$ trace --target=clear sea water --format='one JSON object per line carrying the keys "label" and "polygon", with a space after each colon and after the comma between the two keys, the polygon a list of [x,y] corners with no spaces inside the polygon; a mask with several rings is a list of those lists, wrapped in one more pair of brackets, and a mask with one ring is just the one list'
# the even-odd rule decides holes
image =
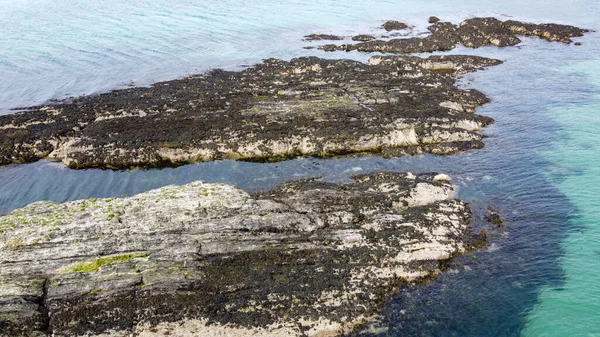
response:
{"label": "clear sea water", "polygon": [[[594,32],[580,39],[582,46],[565,45],[526,38],[519,48],[456,49],[453,53],[467,53],[502,59],[506,64],[463,77],[461,86],[480,89],[493,100],[477,112],[496,118],[496,123],[486,129],[486,148],[448,157],[425,156],[385,159],[375,157],[329,160],[306,158],[271,164],[259,164],[224,161],[189,165],[173,169],[127,171],[69,170],[56,163],[44,161],[31,164],[0,167],[0,215],[37,200],[63,201],[83,198],[129,195],[169,184],[180,184],[195,180],[231,183],[250,191],[269,188],[285,180],[319,176],[329,180],[345,180],[350,174],[380,170],[436,171],[451,174],[460,190],[458,197],[469,201],[475,210],[473,226],[483,228],[482,214],[489,205],[503,214],[505,229],[488,229],[488,247],[450,263],[446,272],[430,284],[405,287],[384,306],[380,323],[387,329],[357,334],[369,336],[600,336],[600,35]],[[11,113],[9,109],[43,103],[52,100],[172,79],[218,67],[235,70],[269,57],[290,58],[305,55],[365,60],[370,56],[351,53],[327,54],[303,48],[302,36],[309,33],[334,33],[350,36],[360,33],[378,33],[377,26],[391,18],[414,24],[417,32],[426,28],[426,17],[433,15],[456,22],[472,16],[492,16],[538,22],[558,22],[600,30],[600,3],[592,0],[456,1],[272,1],[158,1],[0,0],[0,114]]]}

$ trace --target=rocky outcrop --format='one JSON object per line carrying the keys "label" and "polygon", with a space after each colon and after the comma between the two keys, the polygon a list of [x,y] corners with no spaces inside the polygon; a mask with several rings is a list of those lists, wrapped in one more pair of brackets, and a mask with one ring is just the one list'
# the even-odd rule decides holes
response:
{"label": "rocky outcrop", "polygon": [[356,41],[371,41],[371,40],[375,39],[375,37],[371,35],[358,35],[351,38],[353,39],[351,40]]}
{"label": "rocky outcrop", "polygon": [[482,239],[472,233],[469,226],[470,210],[466,203],[452,199],[453,189],[446,175],[398,173],[374,173],[352,177],[352,183],[330,183],[313,180],[288,182],[272,190],[251,195],[232,186],[197,182],[182,186],[170,186],[126,198],[80,200],[66,203],[37,202],[0,218],[0,335],[5,336],[94,336],[162,336],[168,334],[179,336],[335,336],[369,320],[385,299],[400,283],[424,280],[440,273],[445,261],[480,244]]}
{"label": "rocky outcrop", "polygon": [[337,45],[331,44],[320,47],[326,51],[350,51],[396,53],[418,53],[440,51],[449,51],[460,45],[472,48],[477,48],[490,45],[500,47],[513,46],[522,42],[517,36],[537,36],[546,40],[567,43],[573,42],[570,38],[583,36],[588,30],[566,25],[554,24],[539,24],[525,23],[512,20],[504,21],[493,18],[475,18],[465,20],[458,25],[447,22],[441,22],[435,17],[430,17],[428,21],[433,24],[428,27],[431,34],[423,38],[418,37],[386,40],[375,40],[361,43]]}
{"label": "rocky outcrop", "polygon": [[408,29],[409,27],[408,25],[402,22],[397,21],[393,20],[392,20],[385,22],[382,26],[382,28],[389,32],[389,31],[398,30]]}
{"label": "rocky outcrop", "polygon": [[428,19],[428,23],[432,23],[431,24],[439,22],[441,20],[438,17],[434,16],[430,16]]}
{"label": "rocky outcrop", "polygon": [[158,167],[222,159],[254,161],[275,161],[298,156],[313,156],[324,157],[368,153],[392,156],[424,153],[449,154],[483,146],[482,137],[476,131],[492,122],[491,118],[475,115],[474,109],[489,101],[481,92],[456,88],[455,82],[460,75],[502,62],[481,57],[449,55],[424,59],[416,57],[373,57],[368,64],[347,60],[327,60],[313,57],[294,59],[289,62],[273,59],[240,72],[215,70],[207,74],[156,84],[149,88],[132,88],[30,109],[26,111],[0,117],[0,164],[29,162],[44,158],[59,160],[71,168],[107,168]]}
{"label": "rocky outcrop", "polygon": [[305,41],[311,41],[330,40],[343,40],[344,38],[339,36],[327,34],[309,34],[311,35],[306,35],[304,38]]}

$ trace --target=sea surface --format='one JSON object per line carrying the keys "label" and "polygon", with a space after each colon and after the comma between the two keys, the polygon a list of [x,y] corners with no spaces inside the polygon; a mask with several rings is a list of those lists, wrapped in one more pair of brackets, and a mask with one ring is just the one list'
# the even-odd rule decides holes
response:
{"label": "sea surface", "polygon": [[[378,328],[356,333],[361,336],[600,336],[600,34],[593,32],[579,39],[581,46],[551,43],[535,38],[525,38],[518,48],[487,47],[475,50],[460,47],[450,53],[466,53],[501,59],[505,64],[465,76],[459,84],[466,88],[477,88],[493,100],[477,112],[494,118],[496,122],[484,130],[486,148],[446,157],[428,155],[390,159],[371,157],[326,160],[307,158],[267,164],[221,161],[157,170],[111,171],[66,169],[59,163],[43,161],[31,164],[0,167],[0,215],[38,200],[64,201],[92,197],[107,197],[131,195],[170,184],[181,184],[196,180],[232,183],[251,192],[269,188],[285,180],[319,176],[326,180],[345,181],[349,175],[381,170],[448,173],[459,188],[458,198],[469,200],[474,210],[473,227],[487,231],[489,242],[485,249],[457,258],[439,278],[429,284],[405,287],[384,306]],[[216,68],[239,69],[271,57],[287,59],[307,55],[365,60],[371,55],[354,53],[326,53],[302,48],[315,44],[302,41],[302,36],[311,33],[330,33],[350,36],[360,33],[381,34],[378,26],[390,18],[415,25],[413,35],[424,31],[430,14],[455,22],[474,16],[493,16],[503,19],[570,24],[600,30],[600,2],[591,0],[455,1],[357,1],[275,1],[271,0],[167,1],[0,0],[0,114],[9,114],[15,109],[74,96],[95,94],[134,85],[143,86]],[[490,206],[503,215],[505,228],[494,228],[481,219]]]}

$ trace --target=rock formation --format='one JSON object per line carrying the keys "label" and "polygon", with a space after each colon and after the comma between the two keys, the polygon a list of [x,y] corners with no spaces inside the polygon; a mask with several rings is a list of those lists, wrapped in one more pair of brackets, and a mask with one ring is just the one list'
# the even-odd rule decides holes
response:
{"label": "rock formation", "polygon": [[566,25],[554,24],[537,24],[525,23],[512,20],[504,21],[493,18],[475,18],[465,20],[458,25],[447,22],[442,22],[434,16],[427,21],[434,24],[428,27],[431,34],[423,38],[419,37],[384,40],[375,40],[354,44],[346,44],[338,45],[330,44],[320,47],[326,51],[348,51],[398,53],[418,53],[440,51],[449,51],[460,45],[472,48],[478,48],[484,46],[496,46],[500,47],[513,46],[522,42],[517,36],[537,36],[546,40],[567,43],[573,42],[570,38],[583,36],[588,30]]}
{"label": "rock formation", "polygon": [[353,37],[352,38],[353,41],[370,41],[374,39],[375,39],[375,37],[371,35],[367,35],[365,34],[363,35],[357,35]]}
{"label": "rock formation", "polygon": [[382,26],[382,28],[389,32],[389,31],[398,30],[408,29],[409,27],[408,25],[402,22],[397,21],[393,20],[392,20],[385,22]]}
{"label": "rock formation", "polygon": [[439,22],[441,20],[438,17],[434,16],[430,16],[428,19],[428,23],[432,23],[431,24]]}
{"label": "rock formation", "polygon": [[288,182],[272,190],[251,195],[230,185],[196,182],[182,186],[170,186],[126,198],[82,200],[64,203],[37,202],[0,218],[0,335],[5,336],[100,336],[162,336],[167,334],[180,336],[335,336],[369,320],[385,299],[399,284],[427,279],[441,271],[445,261],[480,244],[482,239],[472,233],[469,226],[470,210],[466,203],[452,199],[453,191],[446,175],[398,173],[374,173],[352,177],[352,183],[330,183],[313,180]]}
{"label": "rock formation", "polygon": [[[484,146],[477,130],[493,121],[489,118],[473,115],[475,108],[489,100],[477,90],[461,90],[454,86],[457,76],[502,62],[481,57],[448,55],[424,59],[413,57],[372,57],[370,65],[348,60],[326,60],[313,57],[294,59],[289,62],[273,59],[240,72],[218,70],[184,79],[158,83],[149,88],[133,88],[36,107],[0,118],[0,165],[30,162],[45,158],[60,160],[70,168],[107,168],[158,167],[180,165],[191,162],[230,159],[253,161],[275,161],[298,156],[335,156],[366,153],[394,156],[423,153],[448,154]],[[349,50],[403,53],[450,50],[459,44],[474,48],[487,45],[506,46],[518,44],[522,35],[539,36],[550,41],[572,42],[571,38],[582,35],[587,30],[565,25],[547,24],[540,25],[486,18],[467,19],[457,26],[447,22],[436,22],[428,28],[432,33],[428,37],[369,41],[351,45],[326,45],[324,50]],[[332,35],[313,34],[309,39],[340,38]]]}
{"label": "rock formation", "polygon": [[[285,183],[272,190],[250,194],[229,185],[196,182],[182,186],[170,186],[126,198],[80,200],[64,203],[38,202],[0,217],[0,336],[253,336],[337,336],[371,320],[388,296],[404,283],[424,281],[440,272],[450,258],[481,245],[484,239],[469,228],[471,212],[465,201],[453,200],[454,190],[446,174],[374,173],[354,176],[349,184],[306,180]],[[424,153],[448,154],[484,146],[477,131],[493,121],[473,112],[488,100],[481,92],[456,88],[457,77],[502,61],[472,56],[447,55],[424,58],[405,56],[372,56],[367,64],[349,60],[328,60],[312,57],[284,61],[273,59],[239,72],[217,70],[184,79],[158,83],[149,88],[133,88],[55,103],[0,117],[0,164],[31,162],[43,158],[59,160],[71,168],[108,168],[157,167],[220,159],[272,161],[298,156],[338,156],[371,153],[390,156]],[[355,36],[362,44],[322,47],[326,50],[349,50],[405,53],[453,49],[458,44],[475,48],[488,45],[509,46],[520,43],[518,36],[531,35],[567,43],[587,30],[556,24],[539,25],[481,18],[466,20],[458,26],[445,22],[435,22],[428,37],[369,41],[370,36]],[[492,210],[484,219],[500,226],[502,219]],[[408,28],[400,22],[387,22],[385,30]],[[312,35],[306,39],[338,39],[337,35]]]}
{"label": "rock formation", "polygon": [[339,36],[327,34],[309,34],[311,35],[306,35],[304,38],[305,41],[311,41],[330,40],[343,40],[344,38]]}
{"label": "rock formation", "polygon": [[31,109],[27,111],[0,117],[0,164],[29,162],[44,158],[59,160],[70,168],[119,168],[172,166],[190,162],[229,159],[252,161],[275,161],[298,156],[317,156],[324,157],[375,152],[387,156],[424,153],[448,154],[483,146],[482,136],[475,131],[492,122],[491,118],[475,115],[474,108],[489,101],[483,94],[475,90],[458,89],[454,84],[459,75],[502,63],[497,60],[471,56],[450,56],[414,57],[373,57],[368,64],[347,60],[326,60],[313,57],[294,59],[288,62],[272,59],[240,72],[216,70],[204,75],[155,84],[149,88],[132,88]]}

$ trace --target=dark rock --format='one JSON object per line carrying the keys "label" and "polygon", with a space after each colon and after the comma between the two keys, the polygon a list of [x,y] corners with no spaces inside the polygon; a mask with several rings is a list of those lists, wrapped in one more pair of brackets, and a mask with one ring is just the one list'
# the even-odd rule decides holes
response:
{"label": "dark rock", "polygon": [[95,96],[76,98],[63,103],[31,108],[27,111],[0,117],[0,164],[28,162],[44,158],[60,160],[70,168],[103,168],[162,167],[209,160],[232,159],[251,161],[276,161],[298,156],[314,156],[325,157],[369,153],[379,153],[390,156],[423,153],[449,154],[483,146],[482,136],[475,132],[490,123],[492,119],[472,114],[476,107],[489,101],[481,92],[454,87],[455,81],[460,75],[502,62],[478,57],[455,56],[433,56],[427,59],[412,57],[372,57],[369,64],[346,60],[328,60],[311,57],[286,61],[271,59],[259,65],[237,72],[218,70],[184,79],[158,83],[149,88],[130,88]]}
{"label": "dark rock", "polygon": [[432,35],[426,38],[419,38],[393,39],[388,41],[376,40],[360,43],[353,45],[341,45],[336,48],[322,49],[328,51],[336,50],[349,51],[356,50],[362,52],[373,52],[375,51],[385,53],[399,53],[400,49],[404,53],[415,53],[439,51],[448,51],[454,49],[456,45],[445,39],[442,39]]}
{"label": "dark rock", "polygon": [[491,45],[500,47],[513,46],[522,42],[517,36],[536,36],[551,41],[570,43],[572,37],[582,36],[587,30],[571,26],[552,24],[530,24],[509,20],[504,22],[494,18],[474,18],[465,20],[457,26],[451,23],[435,21],[429,28],[431,34],[423,38],[394,39],[387,41],[376,40],[350,45],[345,44],[340,46],[330,45],[320,48],[326,51],[348,51],[355,50],[363,52],[406,53],[417,53],[452,50],[458,45],[474,48]]}
{"label": "dark rock", "polygon": [[352,37],[352,40],[355,41],[369,41],[374,39],[374,36],[370,35],[359,35]]}
{"label": "dark rock", "polygon": [[438,17],[434,16],[430,16],[428,19],[428,23],[436,23],[440,21],[440,19]]}
{"label": "dark rock", "polygon": [[330,40],[343,40],[344,38],[339,36],[326,34],[309,34],[311,35],[306,35],[304,40],[307,41]]}
{"label": "dark rock", "polygon": [[63,204],[37,202],[0,218],[0,323],[2,336],[45,336],[48,331],[55,336],[164,336],[168,333],[175,336],[273,336],[340,335],[369,320],[380,308],[382,303],[404,283],[425,281],[439,273],[448,259],[482,245],[481,237],[473,234],[469,224],[471,213],[466,203],[452,199],[454,188],[443,179],[422,178],[408,173],[375,173],[353,177],[353,183],[344,184],[307,180],[286,183],[272,190],[250,195],[232,186],[197,182],[182,186],[171,186],[126,198],[81,200]]}
{"label": "dark rock", "polygon": [[567,25],[555,24],[534,24],[518,22],[518,21],[509,20],[504,22],[504,26],[511,30],[515,35],[532,36],[537,36],[546,40],[567,43],[574,42],[570,39],[573,37],[580,37],[584,35],[584,33],[589,32],[589,30]]}
{"label": "dark rock", "polygon": [[499,227],[503,227],[503,223],[504,223],[499,213],[493,209],[492,208],[488,208],[488,212],[487,213],[484,217],[485,220],[490,223]]}
{"label": "dark rock", "polygon": [[410,27],[406,24],[398,21],[392,20],[385,22],[382,26],[386,31],[401,30],[409,28]]}

